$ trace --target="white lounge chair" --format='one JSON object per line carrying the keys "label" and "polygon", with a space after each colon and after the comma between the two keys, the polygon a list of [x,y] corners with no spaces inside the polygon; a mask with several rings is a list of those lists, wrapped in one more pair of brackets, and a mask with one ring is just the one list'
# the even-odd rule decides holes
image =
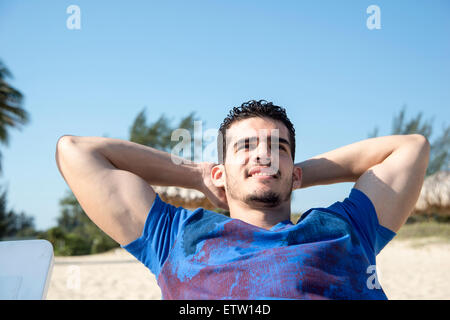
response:
{"label": "white lounge chair", "polygon": [[50,242],[46,240],[22,240],[18,241],[0,241],[0,300],[36,300],[45,299],[50,281],[54,257],[53,252],[53,248]]}

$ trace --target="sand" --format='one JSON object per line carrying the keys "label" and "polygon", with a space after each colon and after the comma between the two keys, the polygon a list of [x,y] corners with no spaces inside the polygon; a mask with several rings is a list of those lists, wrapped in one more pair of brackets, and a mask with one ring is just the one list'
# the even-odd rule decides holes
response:
{"label": "sand", "polygon": [[[68,299],[161,299],[161,293],[154,276],[147,268],[122,248],[118,248],[109,252],[95,255],[71,257],[55,257],[55,262],[47,295],[47,299],[53,300]],[[389,299],[450,299],[450,243],[442,240],[429,238],[418,240],[399,240],[395,239],[384,248],[377,258],[378,279]]]}

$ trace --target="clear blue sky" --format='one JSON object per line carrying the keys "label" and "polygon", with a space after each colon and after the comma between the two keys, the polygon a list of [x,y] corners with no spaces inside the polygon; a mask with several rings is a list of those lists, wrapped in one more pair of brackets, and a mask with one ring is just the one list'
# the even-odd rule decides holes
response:
{"label": "clear blue sky", "polygon": [[[8,207],[34,216],[37,228],[42,229],[56,225],[56,218],[59,214],[59,202],[68,188],[57,169],[54,158],[55,144],[60,135],[104,136],[127,139],[130,126],[139,111],[146,107],[149,120],[156,119],[163,113],[177,120],[194,110],[203,121],[204,130],[218,127],[230,108],[250,99],[266,99],[286,108],[297,132],[296,162],[365,138],[375,126],[379,126],[381,135],[390,134],[392,119],[406,103],[408,118],[423,110],[425,118],[435,117],[436,131],[450,119],[450,2],[445,0],[423,1],[268,1],[264,0],[156,1],[84,1],[80,0],[26,1],[2,0],[0,4],[0,57],[14,75],[10,83],[25,94],[25,107],[31,115],[31,122],[20,131],[12,129],[10,145],[1,147],[4,169],[0,184],[8,189]],[[312,207],[327,206],[346,197],[353,184],[345,183],[296,191],[292,207],[294,211],[303,211]],[[73,3],[81,8],[81,30],[70,30],[66,27],[67,7]],[[369,30],[366,25],[368,5],[379,5],[381,12],[381,30]]]}

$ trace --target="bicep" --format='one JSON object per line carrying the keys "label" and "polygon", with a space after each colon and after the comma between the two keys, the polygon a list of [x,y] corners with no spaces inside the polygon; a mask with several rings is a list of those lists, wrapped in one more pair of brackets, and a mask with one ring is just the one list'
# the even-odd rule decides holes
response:
{"label": "bicep", "polygon": [[144,226],[147,215],[155,199],[156,195],[152,188],[140,177],[130,172],[117,169],[104,157],[94,151],[87,152],[81,148],[75,147],[69,137],[62,137],[58,143],[56,158],[61,173],[85,212],[96,225],[121,245],[126,245],[140,236]]}
{"label": "bicep", "polygon": [[426,139],[422,137],[397,149],[381,163],[372,167],[363,174],[357,181],[354,187],[365,193],[371,200],[375,208],[379,222],[383,226],[395,232],[397,232],[404,223],[414,208],[420,193],[428,163],[429,151],[429,145]]}

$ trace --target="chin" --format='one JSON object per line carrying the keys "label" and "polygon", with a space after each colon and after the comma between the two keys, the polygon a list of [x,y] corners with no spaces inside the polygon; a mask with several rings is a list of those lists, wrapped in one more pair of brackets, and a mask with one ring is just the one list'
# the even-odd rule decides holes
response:
{"label": "chin", "polygon": [[273,207],[277,206],[281,203],[281,199],[282,199],[280,195],[272,191],[268,191],[264,192],[260,192],[256,194],[253,194],[247,195],[246,200],[245,202],[249,204],[257,204],[262,205],[265,207]]}

